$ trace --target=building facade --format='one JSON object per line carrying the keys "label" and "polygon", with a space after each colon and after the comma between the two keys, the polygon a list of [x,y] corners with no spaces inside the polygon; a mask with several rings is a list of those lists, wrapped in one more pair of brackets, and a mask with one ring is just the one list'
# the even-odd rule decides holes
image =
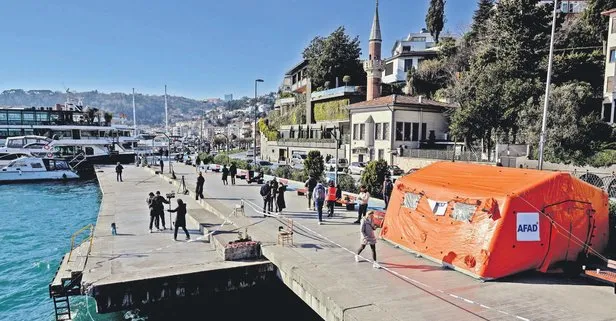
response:
{"label": "building facade", "polygon": [[416,96],[390,95],[373,100],[358,103],[348,106],[350,112],[351,128],[350,161],[365,162],[376,160],[385,160],[392,165],[394,155],[404,156],[404,150],[420,148],[422,142],[426,143],[447,140],[448,126],[446,118],[446,114],[454,105],[439,102]]}
{"label": "building facade", "polygon": [[616,96],[616,87],[614,83],[614,78],[616,71],[615,64],[616,66],[616,8],[602,13],[602,15],[609,17],[609,24],[605,62],[604,85],[604,96],[601,114],[603,120],[611,124],[615,122],[616,103],[614,99]]}
{"label": "building facade", "polygon": [[[436,58],[438,51],[437,45],[430,33],[423,28],[420,33],[410,33],[405,39],[396,41],[391,51],[391,57],[384,59],[384,65],[383,82],[389,84],[406,82],[407,72],[412,68],[417,70],[424,60]],[[440,38],[443,39],[449,38],[446,36]]]}

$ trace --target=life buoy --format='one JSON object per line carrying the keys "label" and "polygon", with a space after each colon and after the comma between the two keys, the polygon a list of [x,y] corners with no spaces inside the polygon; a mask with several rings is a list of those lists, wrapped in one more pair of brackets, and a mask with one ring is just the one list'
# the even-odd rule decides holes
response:
{"label": "life buoy", "polygon": [[48,153],[47,156],[49,158],[53,158],[53,154],[52,153]]}
{"label": "life buoy", "polygon": [[45,145],[43,148],[46,150],[50,150],[50,146],[49,145]]}

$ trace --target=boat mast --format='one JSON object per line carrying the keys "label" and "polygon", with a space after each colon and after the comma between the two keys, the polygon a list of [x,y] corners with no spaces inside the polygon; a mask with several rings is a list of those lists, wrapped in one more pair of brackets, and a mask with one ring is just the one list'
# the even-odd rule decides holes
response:
{"label": "boat mast", "polygon": [[135,99],[135,90],[133,87],[132,92],[133,90],[132,97],[133,95],[132,100],[133,114],[134,130],[134,137],[138,136],[137,135],[137,131],[136,116]]}
{"label": "boat mast", "polygon": [[165,85],[165,101],[164,99],[165,105],[165,133],[169,134],[168,133],[168,112],[167,95],[167,85]]}

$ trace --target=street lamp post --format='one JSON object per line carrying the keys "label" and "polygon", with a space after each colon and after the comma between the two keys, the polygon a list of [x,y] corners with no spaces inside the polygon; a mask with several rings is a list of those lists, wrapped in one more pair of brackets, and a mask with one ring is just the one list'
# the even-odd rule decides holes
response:
{"label": "street lamp post", "polygon": [[262,79],[256,79],[255,82],[255,95],[254,116],[254,137],[253,158],[253,165],[256,164],[257,142],[257,86],[259,82],[264,82],[264,80]]}
{"label": "street lamp post", "polygon": [[549,97],[551,81],[552,69],[553,58],[554,44],[554,38],[555,32],[558,1],[554,0],[554,4],[552,22],[549,56],[547,74],[545,95],[543,112],[542,123],[542,127],[540,136],[539,149],[539,160],[538,169],[542,170],[543,166],[544,156],[544,151],[546,139],[547,115],[548,111],[549,101]]}

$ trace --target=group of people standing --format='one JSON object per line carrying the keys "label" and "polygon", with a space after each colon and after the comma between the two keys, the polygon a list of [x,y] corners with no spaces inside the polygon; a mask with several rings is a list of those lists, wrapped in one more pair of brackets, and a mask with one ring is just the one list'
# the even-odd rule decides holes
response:
{"label": "group of people standing", "polygon": [[221,171],[222,173],[222,177],[223,185],[228,185],[228,176],[231,176],[231,184],[235,186],[235,181],[237,173],[237,168],[235,163],[232,163],[228,169],[226,165],[223,165],[223,167]]}
{"label": "group of people standing", "polygon": [[[149,208],[150,214],[149,232],[153,233],[153,224],[158,231],[166,230],[164,212],[164,204],[170,204],[170,201],[161,195],[159,190],[156,193],[150,192],[146,202]],[[177,240],[177,236],[178,228],[182,228],[186,235],[186,239],[190,241],[190,235],[186,227],[186,221],[185,217],[187,212],[185,203],[181,199],[177,199],[177,208],[166,210],[171,213],[176,213],[174,240]],[[162,230],[160,227],[162,222]]]}
{"label": "group of people standing", "polygon": [[280,212],[286,208],[286,204],[284,196],[284,192],[286,191],[286,186],[282,182],[278,182],[275,177],[271,181],[267,181],[262,185],[260,190],[260,194],[263,198],[263,211],[264,217],[267,217],[267,213],[275,212],[276,213]]}

